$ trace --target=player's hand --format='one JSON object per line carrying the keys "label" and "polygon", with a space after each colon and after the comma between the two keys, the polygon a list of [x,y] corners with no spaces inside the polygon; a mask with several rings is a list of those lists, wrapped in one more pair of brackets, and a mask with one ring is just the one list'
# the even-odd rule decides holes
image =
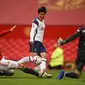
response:
{"label": "player's hand", "polygon": [[60,47],[63,43],[63,39],[60,37],[58,40],[58,44]]}
{"label": "player's hand", "polygon": [[14,26],[9,30],[12,31],[16,28],[16,25]]}

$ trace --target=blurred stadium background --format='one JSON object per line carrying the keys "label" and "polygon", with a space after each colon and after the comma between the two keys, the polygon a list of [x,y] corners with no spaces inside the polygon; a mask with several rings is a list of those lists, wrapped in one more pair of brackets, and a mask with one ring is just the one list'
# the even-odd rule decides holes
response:
{"label": "blurred stadium background", "polygon": [[[44,44],[47,50],[47,63],[49,62],[51,54],[52,54],[54,47],[53,47],[55,43],[56,43],[58,38],[61,37],[64,39],[69,36],[73,33],[80,27],[84,25],[85,25],[85,17],[84,19],[85,11],[85,0],[0,0],[0,31],[3,31],[10,28],[14,25],[17,25],[16,29],[11,33],[6,36],[5,36],[2,38],[0,38],[0,50],[7,59],[18,60],[25,56],[29,55],[29,37],[30,29],[33,18],[35,18],[37,15],[37,11],[38,7],[42,6],[43,5],[47,7],[48,11],[45,18],[46,28],[44,39]],[[78,41],[78,39],[75,40],[63,46],[64,52],[64,58],[65,62],[74,62],[76,57],[76,52]],[[33,67],[32,63],[31,65],[30,63],[29,66]]]}

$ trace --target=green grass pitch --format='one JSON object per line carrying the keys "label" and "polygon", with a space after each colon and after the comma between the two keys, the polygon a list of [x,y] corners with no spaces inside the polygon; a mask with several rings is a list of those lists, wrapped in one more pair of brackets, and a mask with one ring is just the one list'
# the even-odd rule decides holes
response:
{"label": "green grass pitch", "polygon": [[51,78],[38,78],[32,75],[29,75],[22,72],[18,70],[16,70],[14,75],[9,77],[7,76],[0,76],[0,85],[85,85],[85,74],[84,70],[81,76],[82,77],[78,79],[64,78],[61,80],[56,80],[56,74],[57,76],[59,72],[60,71],[56,70],[47,71],[53,75],[53,77]]}

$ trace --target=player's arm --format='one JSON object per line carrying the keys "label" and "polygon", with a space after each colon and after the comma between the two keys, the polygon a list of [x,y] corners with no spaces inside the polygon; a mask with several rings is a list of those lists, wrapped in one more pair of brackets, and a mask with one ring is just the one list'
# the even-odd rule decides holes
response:
{"label": "player's arm", "polygon": [[0,32],[0,37],[2,37],[7,34],[13,31],[16,26],[16,25],[11,28],[11,29],[3,31],[4,32]]}
{"label": "player's arm", "polygon": [[62,38],[58,39],[58,43],[59,45],[63,45],[75,39],[76,38],[81,34],[81,30],[79,29],[75,32],[77,33],[75,33],[69,37],[64,40],[60,39]]}
{"label": "player's arm", "polygon": [[32,26],[30,34],[30,43],[33,44],[34,42],[34,38],[36,34],[37,28],[37,24],[36,23],[32,23]]}

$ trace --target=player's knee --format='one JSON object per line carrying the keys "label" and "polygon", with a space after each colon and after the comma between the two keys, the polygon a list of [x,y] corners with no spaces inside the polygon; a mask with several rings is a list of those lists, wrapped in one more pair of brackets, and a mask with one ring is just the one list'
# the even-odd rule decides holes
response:
{"label": "player's knee", "polygon": [[20,70],[23,66],[23,64],[19,64],[18,62],[18,67]]}
{"label": "player's knee", "polygon": [[76,70],[78,69],[75,70],[77,80],[79,77],[80,79],[81,71],[82,70]]}
{"label": "player's knee", "polygon": [[80,76],[77,72],[76,75],[76,79],[80,78]]}
{"label": "player's knee", "polygon": [[42,53],[40,53],[40,54],[42,58],[46,58],[46,53],[44,52]]}

